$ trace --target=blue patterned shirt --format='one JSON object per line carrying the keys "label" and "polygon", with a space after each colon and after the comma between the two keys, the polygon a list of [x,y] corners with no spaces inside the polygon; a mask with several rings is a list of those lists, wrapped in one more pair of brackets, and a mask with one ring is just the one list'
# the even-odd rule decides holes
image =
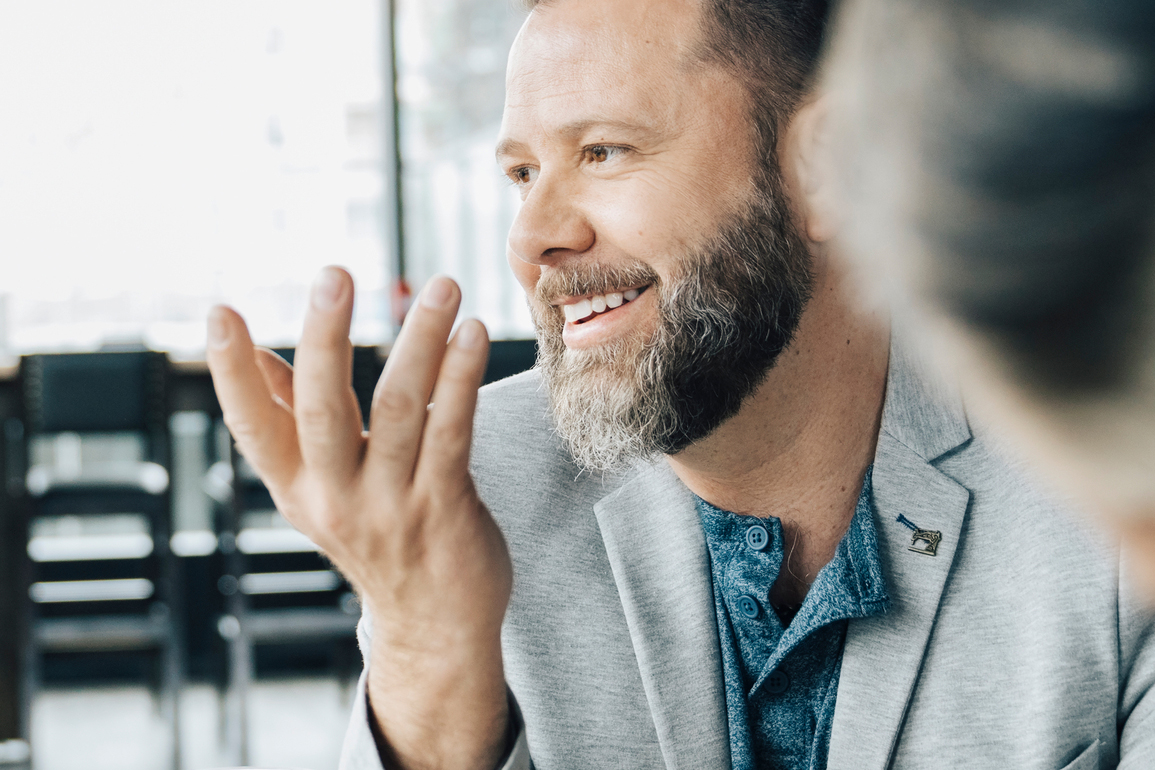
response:
{"label": "blue patterned shirt", "polygon": [[825,769],[848,620],[885,613],[889,603],[879,557],[872,511],[871,475],[868,469],[851,523],[832,560],[819,572],[802,605],[786,628],[767,600],[784,559],[782,531],[780,520],[740,515],[718,509],[699,498],[697,504],[709,550],[724,672],[733,770],[816,770]]}

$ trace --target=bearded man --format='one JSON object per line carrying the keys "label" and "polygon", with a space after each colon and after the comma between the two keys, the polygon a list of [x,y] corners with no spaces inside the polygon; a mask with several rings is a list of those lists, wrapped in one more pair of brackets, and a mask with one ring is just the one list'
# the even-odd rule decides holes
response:
{"label": "bearded man", "polygon": [[293,371],[269,352],[254,350],[240,316],[222,307],[210,316],[209,359],[227,423],[284,514],[316,542],[357,587],[366,610],[360,637],[368,662],[342,759],[345,768],[927,768],[1002,767],[1083,769],[1155,763],[1155,655],[1151,619],[1135,608],[1113,547],[1082,530],[1030,486],[968,422],[956,398],[923,375],[881,313],[855,299],[855,282],[828,245],[838,226],[825,165],[826,108],[813,83],[826,3],[725,0],[553,0],[534,7],[511,53],[498,160],[524,199],[509,238],[510,262],[530,301],[543,351],[536,370],[478,391],[487,352],[484,329],[466,320],[450,338],[460,290],[444,277],[431,280],[405,323],[375,394],[367,434],[347,379],[353,286],[345,272],[327,268],[315,288]]}

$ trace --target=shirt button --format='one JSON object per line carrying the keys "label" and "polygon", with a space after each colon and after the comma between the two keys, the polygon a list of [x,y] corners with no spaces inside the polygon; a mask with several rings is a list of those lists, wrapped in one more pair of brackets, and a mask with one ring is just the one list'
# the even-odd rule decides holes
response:
{"label": "shirt button", "polygon": [[747,617],[753,619],[758,617],[761,611],[759,605],[755,599],[747,594],[739,598],[737,604],[741,613]]}
{"label": "shirt button", "polygon": [[769,541],[768,531],[761,525],[754,525],[749,527],[746,533],[746,543],[752,549],[760,551],[766,547]]}
{"label": "shirt button", "polygon": [[789,688],[790,682],[790,678],[785,672],[780,669],[776,669],[769,674],[765,682],[765,690],[770,694],[776,695],[784,692]]}

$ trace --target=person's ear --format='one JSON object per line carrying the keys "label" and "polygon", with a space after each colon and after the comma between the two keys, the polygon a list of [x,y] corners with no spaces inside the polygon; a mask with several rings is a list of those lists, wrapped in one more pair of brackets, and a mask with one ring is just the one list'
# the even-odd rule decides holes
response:
{"label": "person's ear", "polygon": [[814,242],[828,241],[836,235],[840,221],[832,162],[830,100],[825,96],[819,96],[804,103],[796,112],[789,125],[785,150],[786,171],[792,178],[795,197],[805,237]]}

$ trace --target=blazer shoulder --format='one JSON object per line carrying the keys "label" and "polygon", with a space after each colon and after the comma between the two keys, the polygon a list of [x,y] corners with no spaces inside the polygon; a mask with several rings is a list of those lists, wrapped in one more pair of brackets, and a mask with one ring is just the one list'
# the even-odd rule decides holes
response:
{"label": "blazer shoulder", "polygon": [[480,389],[474,425],[474,443],[486,444],[493,441],[502,441],[514,437],[522,440],[535,434],[551,432],[552,426],[547,395],[540,374],[535,370],[529,370],[484,386]]}
{"label": "blazer shoulder", "polygon": [[568,453],[556,434],[545,387],[538,372],[530,370],[483,387],[480,392],[474,423],[471,469],[479,486],[486,488],[500,479],[509,479],[514,477],[537,478],[544,484],[543,474],[548,468],[563,467],[565,474],[572,474]]}

